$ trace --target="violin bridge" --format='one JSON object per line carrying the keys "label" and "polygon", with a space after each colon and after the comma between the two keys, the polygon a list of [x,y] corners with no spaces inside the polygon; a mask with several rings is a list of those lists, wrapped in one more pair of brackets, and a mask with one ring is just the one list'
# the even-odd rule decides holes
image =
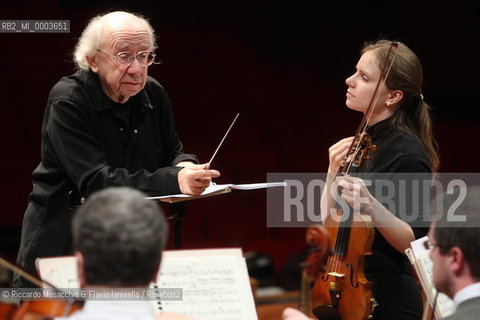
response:
{"label": "violin bridge", "polygon": [[335,277],[341,278],[346,277],[344,276],[346,275],[335,272],[330,272],[327,274]]}

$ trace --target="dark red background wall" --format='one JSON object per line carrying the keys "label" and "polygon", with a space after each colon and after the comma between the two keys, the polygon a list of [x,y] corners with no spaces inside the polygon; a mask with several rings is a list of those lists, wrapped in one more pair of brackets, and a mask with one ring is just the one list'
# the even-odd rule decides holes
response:
{"label": "dark red background wall", "polygon": [[[31,173],[39,161],[41,123],[46,100],[50,89],[60,77],[74,72],[71,52],[87,21],[97,13],[120,9],[134,11],[149,17],[158,34],[160,65],[151,67],[149,72],[164,85],[172,100],[179,133],[188,152],[197,154],[202,161],[207,161],[236,113],[241,112],[238,121],[213,163],[223,174],[217,183],[249,183],[265,181],[267,172],[326,172],[328,147],[339,139],[353,134],[361,117],[344,106],[345,78],[353,71],[362,42],[383,36],[403,41],[416,52],[424,64],[425,80],[424,96],[433,107],[435,130],[444,172],[476,172],[480,170],[478,134],[479,124],[473,113],[478,107],[478,53],[474,49],[479,38],[478,26],[479,6],[475,1],[458,1],[442,6],[438,2],[324,1],[185,0],[175,1],[104,1],[99,4],[95,1],[58,0],[54,1],[9,2],[0,6],[0,19],[69,19],[72,31],[67,34],[0,34],[1,139],[0,222],[0,250],[10,256],[16,255],[22,218],[31,186]],[[266,228],[266,192],[262,190],[221,196],[188,203],[183,231],[183,245],[187,248],[238,246],[273,256],[277,271],[281,270],[287,257],[302,250],[304,229]]]}

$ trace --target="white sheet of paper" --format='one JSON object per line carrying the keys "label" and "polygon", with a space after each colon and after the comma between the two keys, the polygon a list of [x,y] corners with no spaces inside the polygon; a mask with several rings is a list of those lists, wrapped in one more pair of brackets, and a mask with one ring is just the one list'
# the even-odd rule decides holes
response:
{"label": "white sheet of paper", "polygon": [[234,190],[252,190],[268,188],[275,187],[282,187],[286,186],[286,182],[272,182],[268,183],[263,183],[241,184],[217,184],[213,183],[208,187],[198,196],[193,196],[182,194],[178,194],[162,196],[147,197],[147,199],[154,200],[160,200],[168,198],[185,198],[185,199],[205,196],[219,192],[229,189]]}
{"label": "white sheet of paper", "polygon": [[[424,242],[428,240],[428,236],[426,236],[411,242],[411,246],[413,254],[413,259],[415,259],[414,266],[419,274],[421,283],[424,290],[429,290],[426,295],[431,305],[432,304],[437,291],[434,286],[433,281],[433,276],[432,271],[433,267],[433,263],[429,256],[429,251],[423,246]],[[453,302],[448,296],[442,293],[439,293],[435,309],[436,318],[440,319],[453,313],[455,309]],[[411,260],[412,256],[407,253],[407,255]]]}
{"label": "white sheet of paper", "polygon": [[41,279],[48,282],[58,288],[79,288],[79,284],[77,268],[77,259],[73,256],[61,256],[59,257],[38,258],[36,261],[36,266],[39,273]]}
{"label": "white sheet of paper", "polygon": [[159,288],[183,288],[183,301],[161,301],[163,311],[177,313],[190,316],[200,320],[257,320],[255,305],[250,285],[246,263],[241,253],[241,249],[202,249],[200,250],[188,250],[168,251],[164,252],[159,277],[156,284]]}
{"label": "white sheet of paper", "polygon": [[[158,311],[160,305],[163,311],[187,315],[199,320],[258,320],[248,274],[246,263],[240,248],[230,249],[208,249],[163,251],[162,261],[158,279],[151,287],[162,288],[181,288],[183,292],[183,301],[159,301],[151,300],[152,306]],[[37,267],[42,279],[46,280],[58,288],[79,288],[76,257],[72,256],[41,258],[37,259]]]}

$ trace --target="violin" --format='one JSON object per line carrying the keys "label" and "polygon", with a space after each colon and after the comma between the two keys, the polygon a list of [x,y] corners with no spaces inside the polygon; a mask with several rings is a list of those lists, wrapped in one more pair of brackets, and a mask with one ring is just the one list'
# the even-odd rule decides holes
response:
{"label": "violin", "polygon": [[42,320],[51,319],[57,317],[65,317],[82,308],[77,304],[71,304],[65,301],[53,301],[49,300],[43,301],[36,301],[25,301],[19,306],[7,303],[0,303],[0,319],[5,320]]}
{"label": "violin", "polygon": [[[325,222],[325,226],[328,231],[328,237],[332,253],[327,259],[326,270],[317,277],[312,292],[312,313],[319,319],[365,320],[371,319],[376,303],[372,293],[372,284],[366,277],[364,269],[365,257],[372,254],[372,248],[375,232],[373,221],[369,215],[359,212],[344,213],[341,209],[334,214],[329,214]],[[372,144],[372,139],[366,131],[375,106],[378,99],[380,85],[382,80],[384,84],[396,54],[398,43],[392,42],[382,69],[381,74],[366,112],[345,157],[337,175],[348,174],[351,169],[362,167],[370,154],[376,150],[376,146]],[[393,50],[394,56],[390,59]]]}
{"label": "violin", "polygon": [[[38,300],[34,300],[30,301],[24,301],[20,304],[8,303],[0,303],[0,320],[40,320],[51,319],[57,317],[65,317],[82,308],[80,304],[70,301]],[[15,265],[0,257],[0,264],[13,272],[15,272],[26,279],[39,287],[47,286],[56,289],[55,287],[31,275],[25,271],[19,268]]]}

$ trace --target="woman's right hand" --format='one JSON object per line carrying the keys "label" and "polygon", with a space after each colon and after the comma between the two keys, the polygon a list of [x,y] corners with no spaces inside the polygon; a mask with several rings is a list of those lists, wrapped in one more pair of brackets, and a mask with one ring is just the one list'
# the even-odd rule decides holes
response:
{"label": "woman's right hand", "polygon": [[333,145],[329,148],[329,164],[328,173],[337,173],[341,165],[344,160],[350,146],[354,138],[353,136],[351,137],[345,138],[339,141]]}

